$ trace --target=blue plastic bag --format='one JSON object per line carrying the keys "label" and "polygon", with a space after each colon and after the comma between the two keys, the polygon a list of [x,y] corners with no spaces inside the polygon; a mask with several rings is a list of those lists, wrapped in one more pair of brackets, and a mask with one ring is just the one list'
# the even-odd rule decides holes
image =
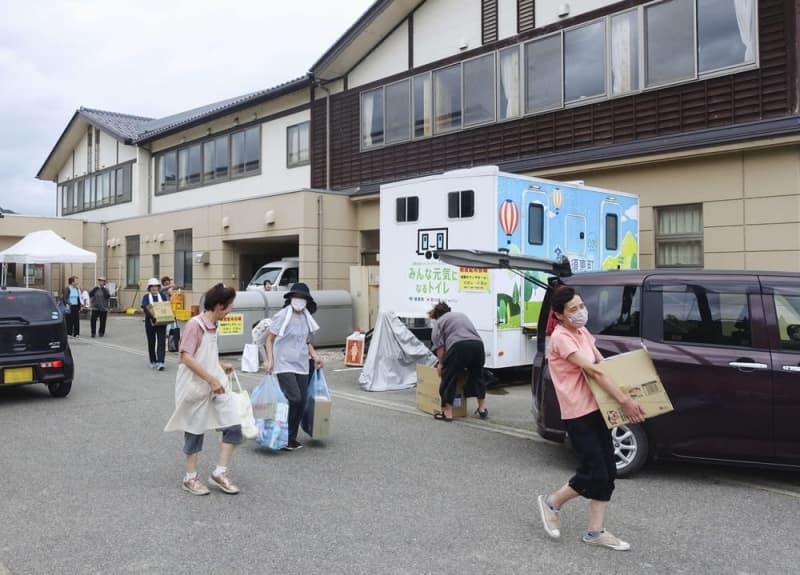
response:
{"label": "blue plastic bag", "polygon": [[256,422],[257,434],[255,441],[259,446],[273,450],[280,450],[288,445],[288,418],[289,404],[281,390],[275,376],[271,374],[267,374],[253,391],[251,395],[251,401]]}
{"label": "blue plastic bag", "polygon": [[321,411],[320,404],[325,403],[330,403],[330,395],[324,374],[323,369],[316,369],[309,380],[307,398],[301,423],[301,427],[309,436],[314,437],[314,421],[316,412]]}

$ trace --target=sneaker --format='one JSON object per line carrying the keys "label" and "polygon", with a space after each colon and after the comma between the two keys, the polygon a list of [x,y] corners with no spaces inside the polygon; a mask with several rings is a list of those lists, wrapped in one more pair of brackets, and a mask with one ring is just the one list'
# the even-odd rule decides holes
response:
{"label": "sneaker", "polygon": [[589,537],[588,533],[583,535],[582,540],[585,543],[604,547],[618,551],[626,551],[630,549],[630,544],[620,539],[607,530],[603,530],[599,536],[592,538]]}
{"label": "sneaker", "polygon": [[215,485],[221,490],[226,493],[231,494],[236,494],[240,492],[240,489],[227,477],[227,473],[216,475],[212,473],[209,479],[211,483]]}
{"label": "sneaker", "polygon": [[549,507],[545,501],[545,496],[541,495],[538,498],[538,505],[543,526],[547,534],[552,538],[556,539],[560,538],[560,517],[559,512],[554,511]]}
{"label": "sneaker", "polygon": [[157,365],[155,362],[151,362],[150,364],[150,368],[152,369],[156,369]]}
{"label": "sneaker", "polygon": [[166,366],[162,363],[157,363],[156,365],[156,369],[159,371],[164,371],[165,367]]}
{"label": "sneaker", "polygon": [[182,483],[182,489],[194,495],[200,496],[209,494],[210,492],[208,488],[202,482],[197,476]]}

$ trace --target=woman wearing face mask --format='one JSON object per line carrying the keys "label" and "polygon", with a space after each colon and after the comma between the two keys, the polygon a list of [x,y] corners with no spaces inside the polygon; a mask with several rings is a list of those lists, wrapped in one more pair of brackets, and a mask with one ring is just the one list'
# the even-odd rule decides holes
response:
{"label": "woman wearing face mask", "polygon": [[550,373],[570,441],[580,460],[576,473],[567,483],[551,494],[538,497],[538,505],[545,532],[554,539],[560,538],[560,509],[567,502],[580,495],[590,500],[588,529],[581,538],[583,542],[620,551],[628,550],[631,546],[605,530],[605,517],[614,486],[616,471],[614,450],[610,431],[606,426],[584,374],[589,374],[594,380],[620,403],[623,412],[633,424],[644,420],[642,407],[636,400],[626,397],[596,365],[603,359],[595,344],[595,339],[585,326],[589,314],[582,299],[572,287],[562,286],[554,291],[550,303],[555,322],[547,354]]}
{"label": "woman wearing face mask", "polygon": [[266,358],[265,369],[267,373],[275,373],[282,391],[289,403],[288,428],[288,444],[285,449],[290,451],[302,448],[302,444],[297,439],[298,430],[305,406],[309,376],[309,358],[314,361],[315,368],[322,368],[322,361],[311,343],[311,335],[320,328],[311,315],[316,311],[316,304],[311,296],[308,286],[304,283],[295,283],[285,295],[284,307],[273,316],[266,342]]}

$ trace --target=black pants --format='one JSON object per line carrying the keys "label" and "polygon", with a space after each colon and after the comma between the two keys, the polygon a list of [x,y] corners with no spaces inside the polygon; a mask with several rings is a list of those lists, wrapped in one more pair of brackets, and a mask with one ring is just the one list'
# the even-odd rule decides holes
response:
{"label": "black pants", "polygon": [[309,378],[308,374],[286,373],[278,373],[277,377],[280,388],[289,403],[288,426],[288,438],[289,442],[296,441],[297,435],[304,411],[306,403]]}
{"label": "black pants", "polygon": [[67,334],[74,336],[78,336],[80,331],[80,305],[71,305],[69,314],[65,315]]}
{"label": "black pants", "polygon": [[166,325],[157,326],[153,326],[149,318],[145,318],[145,327],[147,339],[147,345],[150,363],[164,363],[165,353]]}
{"label": "black pants", "polygon": [[455,399],[457,382],[460,375],[467,369],[467,378],[465,388],[465,395],[484,400],[486,392],[485,384],[481,376],[485,360],[485,353],[482,340],[471,340],[457,342],[447,349],[443,357],[442,376],[439,391],[443,408],[445,404],[453,405]]}
{"label": "black pants", "polygon": [[600,501],[609,501],[615,486],[616,468],[614,450],[610,431],[607,427],[599,410],[574,419],[565,420],[567,431],[572,445],[580,458],[580,462],[575,474],[569,481],[569,486],[582,496],[588,499]]}
{"label": "black pants", "polygon": [[107,311],[102,311],[92,309],[90,317],[91,335],[95,337],[96,331],[96,326],[98,318],[100,323],[99,330],[99,334],[101,337],[104,336],[105,332],[107,316]]}

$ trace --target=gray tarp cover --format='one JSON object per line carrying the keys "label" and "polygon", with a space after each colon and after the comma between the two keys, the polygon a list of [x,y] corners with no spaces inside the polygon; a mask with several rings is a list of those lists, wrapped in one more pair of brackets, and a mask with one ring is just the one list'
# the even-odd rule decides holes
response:
{"label": "gray tarp cover", "polygon": [[366,391],[390,391],[407,389],[415,386],[417,381],[416,370],[417,363],[432,366],[436,364],[437,358],[406,326],[393,312],[380,314],[373,333],[366,360],[359,379],[360,387]]}

